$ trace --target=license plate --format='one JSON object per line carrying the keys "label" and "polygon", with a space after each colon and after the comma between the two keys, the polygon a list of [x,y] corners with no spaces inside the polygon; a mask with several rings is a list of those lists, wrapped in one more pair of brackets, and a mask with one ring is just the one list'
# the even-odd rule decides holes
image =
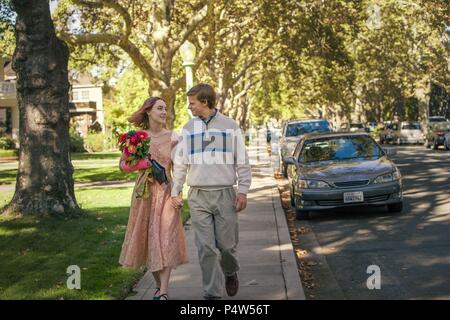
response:
{"label": "license plate", "polygon": [[349,203],[362,202],[364,201],[364,197],[363,192],[348,192],[343,194],[344,198],[344,203]]}

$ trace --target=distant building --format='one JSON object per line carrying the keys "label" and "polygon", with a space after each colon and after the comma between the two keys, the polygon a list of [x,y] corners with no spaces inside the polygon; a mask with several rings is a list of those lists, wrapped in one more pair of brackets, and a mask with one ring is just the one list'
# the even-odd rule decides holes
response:
{"label": "distant building", "polygon": [[85,74],[82,74],[76,71],[69,71],[69,80],[71,84],[70,100],[69,109],[71,117],[71,124],[75,125],[78,132],[83,136],[85,136],[90,128],[95,130],[104,132],[105,130],[104,120],[103,99],[102,85],[93,83],[91,78]]}
{"label": "distant building", "polygon": [[[75,71],[69,71],[70,92],[69,93],[69,108],[71,125],[75,127],[82,136],[86,136],[89,129],[93,129],[97,131],[105,131],[104,121],[103,98],[102,85],[94,83],[92,79],[88,76]],[[10,59],[0,58],[0,136],[9,135],[18,143],[19,137],[19,115],[18,102],[16,96],[16,73],[12,70]]]}
{"label": "distant building", "polygon": [[0,136],[9,135],[16,141],[18,142],[19,118],[18,105],[16,97],[16,76],[11,67],[8,61],[0,57]]}

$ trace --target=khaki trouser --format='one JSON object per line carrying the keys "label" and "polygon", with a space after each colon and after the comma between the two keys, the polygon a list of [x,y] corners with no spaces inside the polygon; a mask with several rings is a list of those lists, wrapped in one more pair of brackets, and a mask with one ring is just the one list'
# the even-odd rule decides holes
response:
{"label": "khaki trouser", "polygon": [[236,249],[238,242],[238,217],[234,205],[236,197],[236,192],[233,187],[219,190],[208,190],[191,187],[188,194],[188,201],[190,209],[190,213],[197,246],[200,265],[202,272],[204,297],[222,297],[224,285],[224,275],[230,275],[239,270],[239,266]]}

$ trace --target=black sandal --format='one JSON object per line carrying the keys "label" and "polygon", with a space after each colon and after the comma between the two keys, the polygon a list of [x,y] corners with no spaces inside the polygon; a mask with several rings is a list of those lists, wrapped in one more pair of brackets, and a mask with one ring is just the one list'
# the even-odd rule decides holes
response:
{"label": "black sandal", "polygon": [[160,295],[158,300],[169,300],[169,299],[167,294],[164,294]]}
{"label": "black sandal", "polygon": [[154,295],[153,300],[159,300],[159,296],[158,293],[160,292],[160,288],[157,287],[155,293],[154,291]]}

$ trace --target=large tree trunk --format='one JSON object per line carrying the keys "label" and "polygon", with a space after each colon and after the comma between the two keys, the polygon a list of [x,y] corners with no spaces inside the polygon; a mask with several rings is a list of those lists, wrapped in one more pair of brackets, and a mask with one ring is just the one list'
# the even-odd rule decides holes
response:
{"label": "large tree trunk", "polygon": [[429,103],[431,91],[431,82],[429,77],[425,76],[422,80],[417,83],[416,82],[415,96],[418,101],[419,120],[426,134],[428,131],[428,127],[429,107]]}
{"label": "large tree trunk", "polygon": [[13,9],[17,12],[16,28],[16,47],[13,58],[13,68],[17,74],[17,93],[20,116],[20,135],[19,168],[17,176],[15,193],[12,200],[5,209],[4,213],[47,215],[66,215],[80,212],[74,193],[73,169],[70,159],[69,142],[68,69],[68,50],[66,44],[56,37],[53,23],[51,19],[48,0],[12,0]]}

